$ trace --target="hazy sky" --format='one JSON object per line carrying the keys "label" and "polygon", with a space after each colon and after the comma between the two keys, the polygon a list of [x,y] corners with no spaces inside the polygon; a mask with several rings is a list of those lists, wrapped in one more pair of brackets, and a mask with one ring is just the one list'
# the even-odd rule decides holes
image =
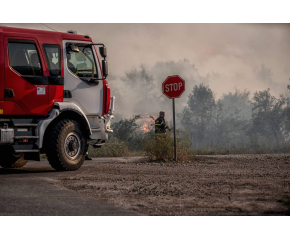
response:
{"label": "hazy sky", "polygon": [[[224,93],[234,91],[235,87],[242,90],[247,89],[252,92],[270,88],[272,93],[276,95],[286,92],[286,87],[289,82],[290,72],[290,24],[285,24],[45,24],[59,31],[75,30],[80,34],[89,34],[95,42],[100,42],[106,44],[108,52],[109,74],[121,77],[125,72],[135,68],[139,68],[141,64],[154,73],[160,64],[173,61],[181,68],[175,72],[188,81],[186,95],[191,91],[194,84],[204,82],[210,86],[219,97]],[[155,76],[159,86],[166,76],[176,73],[166,67]],[[50,30],[42,24],[2,24],[10,26]],[[183,63],[183,59],[189,60],[187,68]],[[121,88],[122,83],[115,85]],[[187,96],[181,102],[186,102]]]}
{"label": "hazy sky", "polygon": [[[273,81],[284,83],[288,82],[290,75],[290,67],[289,63],[290,55],[290,24],[46,24],[58,31],[66,31],[72,29],[81,34],[89,34],[93,38],[95,42],[101,42],[105,43],[108,49],[108,60],[111,74],[120,75],[134,67],[139,67],[141,63],[149,67],[155,66],[156,62],[175,61],[181,60],[185,58],[194,64],[200,75],[205,76],[210,74],[213,78],[210,82],[217,93],[223,92],[221,87],[231,90],[235,86],[239,88],[259,88],[268,85],[260,82],[256,79],[256,74],[264,63],[265,68],[270,68],[273,74]],[[50,30],[43,25],[37,24],[3,24],[5,25]]]}

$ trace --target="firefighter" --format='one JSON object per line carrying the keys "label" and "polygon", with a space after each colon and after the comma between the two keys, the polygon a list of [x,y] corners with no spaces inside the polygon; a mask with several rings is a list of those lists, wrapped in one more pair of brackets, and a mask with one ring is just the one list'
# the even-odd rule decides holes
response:
{"label": "firefighter", "polygon": [[161,136],[164,137],[166,136],[166,130],[167,128],[170,132],[172,130],[167,126],[164,118],[165,116],[165,112],[161,111],[160,110],[160,114],[159,118],[156,119],[155,124],[155,137]]}

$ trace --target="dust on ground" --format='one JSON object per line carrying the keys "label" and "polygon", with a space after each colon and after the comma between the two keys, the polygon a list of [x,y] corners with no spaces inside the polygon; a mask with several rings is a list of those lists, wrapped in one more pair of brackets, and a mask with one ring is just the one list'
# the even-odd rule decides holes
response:
{"label": "dust on ground", "polygon": [[92,197],[115,206],[135,211],[142,215],[290,215],[290,208],[285,199],[289,199],[290,193],[290,154],[278,154],[274,155],[238,155],[216,156],[197,156],[193,163],[157,163],[149,162],[141,158],[124,159],[120,161],[99,161],[97,167],[93,167],[75,177],[62,179],[60,184],[64,187]]}

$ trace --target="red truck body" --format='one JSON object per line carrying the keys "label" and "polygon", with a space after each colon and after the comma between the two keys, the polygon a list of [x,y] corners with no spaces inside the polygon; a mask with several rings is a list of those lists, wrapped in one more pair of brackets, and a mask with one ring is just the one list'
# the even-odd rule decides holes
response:
{"label": "red truck body", "polygon": [[[65,33],[39,30],[4,27],[0,27],[0,166],[12,168],[24,166],[28,160],[40,160],[40,154],[45,153],[51,166],[57,170],[77,170],[83,163],[89,144],[96,148],[103,146],[108,138],[108,134],[113,132],[110,126],[113,115],[115,98],[111,96],[110,88],[106,79],[108,72],[108,67],[106,59],[107,53],[105,45],[101,43],[94,44],[90,36],[78,35],[74,32]],[[100,45],[98,51],[95,45]],[[103,59],[101,63],[99,54]]]}
{"label": "red truck body", "polygon": [[[91,37],[74,34],[39,30],[4,27],[0,27],[0,46],[4,47],[0,51],[0,107],[1,111],[0,114],[5,115],[47,115],[55,102],[63,102],[63,85],[39,84],[40,87],[45,87],[48,94],[44,95],[37,95],[37,91],[35,87],[36,84],[32,84],[21,77],[20,74],[10,67],[9,63],[8,48],[8,39],[21,40],[21,41],[26,40],[34,42],[39,53],[43,75],[45,77],[49,76],[48,65],[43,50],[43,45],[48,44],[58,45],[61,50],[61,76],[63,77],[63,53],[62,40],[72,40],[93,42],[92,41]],[[104,88],[103,115],[107,114],[110,102],[110,89],[107,80],[103,81]],[[5,99],[4,93],[4,89],[13,89],[15,95],[13,98]],[[101,63],[98,56],[98,62]]]}

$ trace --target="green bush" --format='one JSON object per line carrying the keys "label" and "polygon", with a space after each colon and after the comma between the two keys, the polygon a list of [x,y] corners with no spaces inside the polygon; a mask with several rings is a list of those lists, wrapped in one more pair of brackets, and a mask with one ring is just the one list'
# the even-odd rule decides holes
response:
{"label": "green bush", "polygon": [[104,145],[100,148],[93,148],[91,145],[89,148],[89,156],[92,157],[118,157],[129,156],[130,154],[129,150],[128,149],[128,143],[125,142],[120,140],[117,138],[112,138],[107,141],[105,145]]}

